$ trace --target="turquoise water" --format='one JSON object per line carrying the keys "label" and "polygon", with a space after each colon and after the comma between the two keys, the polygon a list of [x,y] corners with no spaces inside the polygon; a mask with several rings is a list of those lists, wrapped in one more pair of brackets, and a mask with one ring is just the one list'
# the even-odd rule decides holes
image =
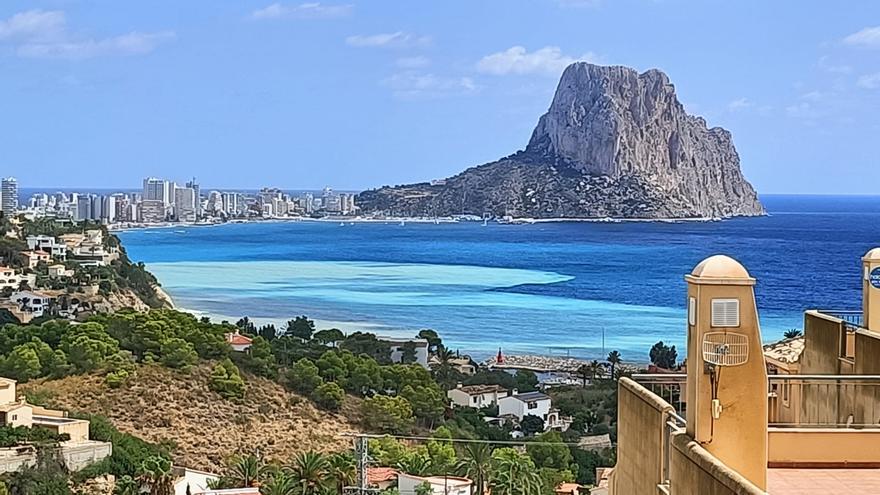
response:
{"label": "turquoise water", "polygon": [[299,314],[307,314],[325,327],[335,326],[348,331],[361,329],[389,335],[413,335],[421,328],[435,328],[452,347],[484,357],[501,347],[508,352],[564,353],[590,358],[618,348],[629,359],[643,361],[651,344],[660,339],[682,345],[684,337],[684,274],[706,256],[722,252],[740,259],[760,281],[756,290],[765,340],[777,339],[785,329],[802,327],[802,310],[812,307],[858,308],[860,301],[859,256],[880,241],[880,198],[772,197],[764,198],[771,217],[710,223],[566,223],[523,225],[361,223],[342,226],[333,222],[278,222],[128,231],[120,234],[131,258],[145,262],[180,307],[231,321],[245,314],[260,321],[280,322]]}

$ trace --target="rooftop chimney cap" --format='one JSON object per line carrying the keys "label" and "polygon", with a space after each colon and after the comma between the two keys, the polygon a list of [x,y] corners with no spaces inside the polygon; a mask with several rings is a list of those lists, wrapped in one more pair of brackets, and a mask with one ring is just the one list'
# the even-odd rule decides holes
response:
{"label": "rooftop chimney cap", "polygon": [[865,261],[880,261],[880,247],[869,250],[862,259]]}
{"label": "rooftop chimney cap", "polygon": [[714,255],[700,262],[693,270],[691,274],[694,277],[703,278],[726,279],[746,279],[751,278],[747,270],[737,261],[732,258],[725,255]]}

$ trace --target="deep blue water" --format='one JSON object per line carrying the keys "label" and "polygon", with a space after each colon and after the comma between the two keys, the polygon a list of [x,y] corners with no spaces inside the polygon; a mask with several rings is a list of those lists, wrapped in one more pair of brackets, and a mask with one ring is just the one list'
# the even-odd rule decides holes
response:
{"label": "deep blue water", "polygon": [[508,352],[562,353],[586,357],[600,356],[603,348],[621,350],[625,359],[644,360],[650,345],[660,339],[683,344],[685,285],[682,277],[709,254],[725,253],[741,261],[758,280],[756,292],[764,340],[777,339],[787,328],[802,328],[802,310],[815,307],[856,309],[860,307],[860,257],[870,248],[880,245],[880,197],[767,196],[763,199],[770,216],[706,223],[555,223],[527,225],[435,224],[347,224],[312,222],[256,223],[127,231],[120,235],[132,259],[145,261],[180,307],[230,319],[244,315],[278,322],[305,313],[325,326],[368,330],[383,334],[415,334],[419,328],[435,328],[452,347],[484,356],[501,347]]}

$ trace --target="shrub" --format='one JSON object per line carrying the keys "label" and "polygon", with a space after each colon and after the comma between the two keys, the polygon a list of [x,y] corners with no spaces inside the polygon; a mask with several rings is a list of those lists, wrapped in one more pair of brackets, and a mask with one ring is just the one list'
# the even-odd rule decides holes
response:
{"label": "shrub", "polygon": [[105,377],[105,384],[109,387],[113,389],[119,388],[125,384],[130,376],[127,370],[122,369],[115,372],[108,373]]}
{"label": "shrub", "polygon": [[193,345],[185,340],[178,338],[171,338],[162,343],[160,351],[162,356],[161,359],[162,364],[171,368],[187,370],[198,361],[198,355]]}
{"label": "shrub", "polygon": [[213,369],[209,384],[209,387],[226,399],[243,399],[245,390],[245,384],[241,377],[238,369],[232,361],[227,358],[216,365]]}
{"label": "shrub", "polygon": [[361,408],[365,425],[372,430],[384,433],[408,433],[413,423],[413,410],[411,404],[405,398],[380,395],[364,400]]}
{"label": "shrub", "polygon": [[334,382],[328,382],[317,387],[314,392],[312,398],[319,407],[334,411],[338,410],[341,406],[344,400],[345,394],[342,388]]}
{"label": "shrub", "polygon": [[296,362],[292,368],[287,372],[286,377],[290,388],[304,394],[310,394],[324,382],[319,374],[319,368],[310,359],[304,358]]}

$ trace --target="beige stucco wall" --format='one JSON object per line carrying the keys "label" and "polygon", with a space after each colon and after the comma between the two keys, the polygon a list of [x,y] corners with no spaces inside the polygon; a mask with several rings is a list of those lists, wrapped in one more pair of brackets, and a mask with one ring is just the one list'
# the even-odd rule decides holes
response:
{"label": "beige stucco wall", "polygon": [[0,404],[8,404],[16,401],[16,385],[14,381],[8,380],[2,380],[0,383]]}
{"label": "beige stucco wall", "polygon": [[618,441],[617,462],[609,482],[611,495],[656,495],[657,485],[662,482],[665,444],[664,439],[665,424],[668,413],[674,410],[673,407],[637,383],[627,378],[621,378],[618,387]]}
{"label": "beige stucco wall", "polygon": [[768,430],[769,464],[773,467],[791,467],[816,465],[829,467],[836,466],[877,466],[880,462],[880,430],[866,429],[861,430],[851,429],[783,428],[772,428]]}
{"label": "beige stucco wall", "polygon": [[766,495],[764,491],[753,484],[741,475],[725,465],[694,441],[685,433],[680,433],[673,436],[670,464],[671,478],[670,495]]}
{"label": "beige stucco wall", "polygon": [[840,335],[842,327],[840,321],[820,314],[814,311],[805,312],[804,330],[805,346],[801,361],[800,374],[840,374]]}

